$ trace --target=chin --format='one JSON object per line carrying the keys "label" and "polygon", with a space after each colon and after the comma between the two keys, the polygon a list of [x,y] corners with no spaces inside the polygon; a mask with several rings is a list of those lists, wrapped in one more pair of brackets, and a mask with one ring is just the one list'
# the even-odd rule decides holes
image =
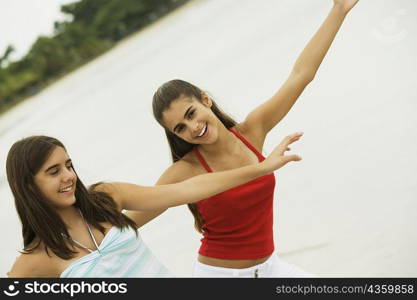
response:
{"label": "chin", "polygon": [[70,202],[71,202],[71,205],[75,204],[76,200],[75,196],[73,196]]}
{"label": "chin", "polygon": [[206,142],[206,144],[214,144],[217,140],[217,134],[213,134]]}
{"label": "chin", "polygon": [[60,201],[62,207],[66,207],[71,206],[75,204],[76,200],[75,196],[72,196],[65,199],[62,199],[61,202]]}

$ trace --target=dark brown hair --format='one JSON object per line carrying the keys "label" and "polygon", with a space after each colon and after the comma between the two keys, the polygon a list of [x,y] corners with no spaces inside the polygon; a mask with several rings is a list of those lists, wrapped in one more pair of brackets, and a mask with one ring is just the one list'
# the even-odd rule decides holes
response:
{"label": "dark brown hair", "polygon": [[[61,147],[65,150],[64,145],[56,139],[48,136],[31,136],[14,143],[9,151],[6,164],[7,178],[14,198],[17,211],[22,224],[22,232],[24,244],[23,253],[29,253],[33,251],[43,242],[47,254],[49,249],[59,257],[63,259],[71,259],[76,252],[71,249],[62,234],[69,236],[67,229],[62,219],[42,194],[34,181],[34,177],[56,147]],[[134,222],[118,210],[115,201],[106,193],[94,191],[95,183],[88,191],[77,175],[75,194],[76,201],[74,205],[81,211],[87,222],[97,228],[104,234],[105,230],[98,222],[108,222],[117,227],[121,228],[129,226],[136,231],[137,227]]]}
{"label": "dark brown hair", "polygon": [[[163,128],[165,131],[170,149],[173,162],[178,161],[194,148],[195,144],[189,143],[180,138],[165,127],[163,120],[163,112],[169,108],[172,102],[178,100],[181,96],[194,97],[200,101],[202,101],[202,95],[203,91],[199,88],[192,84],[182,80],[177,79],[166,82],[158,88],[153,97],[153,101],[152,105],[154,117]],[[232,128],[238,123],[221,110],[216,103],[212,99],[212,104],[211,109],[216,116],[227,129]],[[190,203],[188,206],[195,219],[195,228],[202,234],[204,222],[199,212],[195,203]]]}

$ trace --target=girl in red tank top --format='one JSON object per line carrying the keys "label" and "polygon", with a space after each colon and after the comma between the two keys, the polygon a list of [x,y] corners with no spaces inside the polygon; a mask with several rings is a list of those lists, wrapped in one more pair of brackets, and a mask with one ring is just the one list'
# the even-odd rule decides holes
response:
{"label": "girl in red tank top", "polygon": [[[177,182],[199,174],[222,171],[256,163],[263,159],[262,150],[267,133],[279,123],[289,111],[305,88],[313,79],[335,36],[349,11],[354,7],[358,0],[333,0],[333,6],[322,25],[308,43],[295,62],[293,69],[286,81],[270,99],[253,110],[242,123],[238,123],[222,112],[215,102],[201,89],[187,82],[180,80],[174,80],[164,83],[155,93],[153,99],[153,110],[155,118],[164,128],[171,150],[174,163],[159,179],[158,184],[167,184]],[[274,255],[270,255],[274,252],[272,206],[275,183],[275,176],[270,174],[188,206],[195,217],[195,226],[203,236],[194,276],[309,276],[306,273],[282,262]]]}
{"label": "girl in red tank top", "polygon": [[[274,249],[273,234],[273,199],[275,184],[275,175],[271,173],[201,201],[196,203],[198,211],[205,222],[202,228],[203,236],[199,254],[210,257],[225,259],[254,259],[271,255]],[[265,159],[246,139],[233,129],[229,129],[257,156],[259,163]],[[207,172],[213,172],[196,147],[193,150],[198,160],[205,168]]]}

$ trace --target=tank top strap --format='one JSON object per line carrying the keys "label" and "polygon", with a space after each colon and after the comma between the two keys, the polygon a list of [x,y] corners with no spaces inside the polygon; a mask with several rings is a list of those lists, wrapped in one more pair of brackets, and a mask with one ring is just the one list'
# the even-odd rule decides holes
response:
{"label": "tank top strap", "polygon": [[203,166],[206,170],[208,172],[213,172],[212,170],[204,159],[199,151],[198,150],[196,146],[195,148],[194,146],[193,151],[199,161]]}
{"label": "tank top strap", "polygon": [[258,159],[260,162],[264,160],[265,158],[254,146],[250,144],[248,140],[247,140],[235,130],[230,128],[229,127],[229,131],[230,131],[244,143],[258,158]]}

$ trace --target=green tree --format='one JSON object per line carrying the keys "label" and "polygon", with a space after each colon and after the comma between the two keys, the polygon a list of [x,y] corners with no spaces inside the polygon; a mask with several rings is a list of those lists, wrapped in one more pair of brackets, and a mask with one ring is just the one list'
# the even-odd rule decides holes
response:
{"label": "green tree", "polygon": [[0,57],[0,67],[2,67],[8,62],[9,58],[9,57],[15,50],[15,49],[12,45],[8,45],[2,57]]}

